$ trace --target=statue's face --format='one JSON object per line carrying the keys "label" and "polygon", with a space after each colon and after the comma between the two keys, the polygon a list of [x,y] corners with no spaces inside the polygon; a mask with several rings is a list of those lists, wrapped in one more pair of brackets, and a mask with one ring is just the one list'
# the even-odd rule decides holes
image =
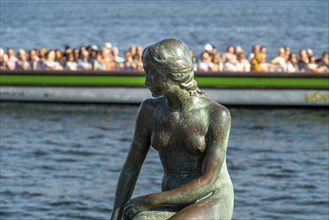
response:
{"label": "statue's face", "polygon": [[146,74],[145,81],[145,85],[148,87],[151,92],[153,97],[158,97],[162,95],[165,95],[169,88],[169,83],[167,78],[161,73],[154,71],[149,71],[147,67],[146,69],[144,66],[145,74]]}

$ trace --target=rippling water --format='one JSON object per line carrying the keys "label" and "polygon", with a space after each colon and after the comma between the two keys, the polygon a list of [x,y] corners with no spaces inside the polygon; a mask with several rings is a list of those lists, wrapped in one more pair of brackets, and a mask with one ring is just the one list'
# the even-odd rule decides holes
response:
{"label": "rippling water", "polygon": [[[0,103],[0,142],[1,146],[0,157],[0,218],[13,220],[22,219],[108,219],[112,209],[116,183],[132,137],[138,106],[91,105],[29,104],[17,103]],[[234,219],[328,219],[328,165],[328,147],[329,114],[327,110],[297,109],[272,110],[268,109],[237,109],[231,108],[231,112],[233,120],[228,150],[228,167],[235,189],[235,202]],[[162,171],[156,151],[152,150],[146,160],[136,187],[134,195],[139,195],[160,190]]]}
{"label": "rippling water", "polygon": [[1,27],[0,31],[1,39],[1,47],[8,47],[28,49],[35,47],[62,48],[67,44],[73,47],[92,44],[102,46],[104,42],[109,41],[120,48],[122,53],[132,44],[138,44],[145,46],[167,37],[177,37],[184,41],[199,54],[203,48],[203,45],[209,42],[217,46],[220,51],[224,51],[229,44],[240,45],[249,53],[252,45],[258,43],[267,47],[269,57],[275,56],[278,48],[287,45],[295,52],[303,48],[312,48],[317,56],[329,48],[328,41],[329,36],[328,29],[328,0],[260,0],[256,1],[244,0],[227,1],[223,0],[217,1],[132,1],[76,0],[67,1],[61,0],[1,0],[0,15]]}

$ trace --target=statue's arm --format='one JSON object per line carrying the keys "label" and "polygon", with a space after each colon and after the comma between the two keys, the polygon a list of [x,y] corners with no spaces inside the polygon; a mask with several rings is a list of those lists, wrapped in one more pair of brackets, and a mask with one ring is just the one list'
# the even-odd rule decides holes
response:
{"label": "statue's arm", "polygon": [[226,108],[216,111],[210,115],[209,124],[210,122],[208,134],[207,147],[202,167],[202,175],[198,178],[177,188],[167,191],[147,195],[142,199],[148,201],[145,203],[151,204],[152,207],[158,207],[168,205],[185,205],[190,204],[208,195],[214,190],[215,183],[219,176],[223,164],[226,157],[226,151],[230,129],[231,119],[229,111]]}
{"label": "statue's arm", "polygon": [[135,131],[132,143],[125,162],[122,169],[120,176],[118,180],[114,203],[111,219],[115,220],[117,219],[121,219],[123,214],[123,208],[126,202],[131,198],[140,170],[148,151],[150,147],[149,129],[150,111],[147,104],[143,103],[140,108],[136,122]]}

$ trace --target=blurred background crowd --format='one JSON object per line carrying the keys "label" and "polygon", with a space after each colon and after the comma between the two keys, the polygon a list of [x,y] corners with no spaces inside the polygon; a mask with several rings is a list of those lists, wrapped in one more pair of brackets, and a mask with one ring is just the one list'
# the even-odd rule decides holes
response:
{"label": "blurred background crowd", "polygon": [[[101,48],[95,45],[83,46],[79,48],[72,48],[69,46],[65,46],[64,50],[58,49],[49,49],[45,48],[31,49],[27,51],[20,49],[16,51],[12,48],[4,49],[0,47],[0,70],[62,70],[75,71],[79,70],[88,71],[110,71],[117,70],[142,71],[143,67],[141,59],[143,48],[137,45],[131,45],[122,55],[118,48],[112,45],[110,42],[106,42]],[[285,46],[278,49],[276,57],[268,58],[266,53],[267,47],[260,45],[253,45],[248,55],[240,46],[228,46],[224,52],[218,52],[215,45],[209,43],[204,46],[203,51],[199,54],[195,54],[193,50],[190,50],[190,54],[194,63],[194,71],[207,72],[284,72],[288,73],[297,72],[309,72],[322,73],[329,72],[329,51],[324,51],[320,57],[316,57],[313,53],[312,49],[300,49],[297,53],[290,50],[289,46]]]}

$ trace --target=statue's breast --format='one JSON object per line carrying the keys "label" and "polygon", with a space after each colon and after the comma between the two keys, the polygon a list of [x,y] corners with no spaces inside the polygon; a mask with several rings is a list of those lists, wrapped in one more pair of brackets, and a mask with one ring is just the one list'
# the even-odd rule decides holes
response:
{"label": "statue's breast", "polygon": [[170,119],[172,120],[164,120],[157,124],[154,129],[151,138],[151,143],[154,148],[159,151],[187,151],[191,153],[201,153],[205,150],[206,144],[205,136],[206,134],[206,125],[202,121],[180,120]]}
{"label": "statue's breast", "polygon": [[157,129],[152,133],[151,140],[151,144],[155,149],[159,151],[164,150],[168,150],[168,147],[171,145],[168,143],[172,142],[173,134],[174,133],[165,128],[163,129]]}

